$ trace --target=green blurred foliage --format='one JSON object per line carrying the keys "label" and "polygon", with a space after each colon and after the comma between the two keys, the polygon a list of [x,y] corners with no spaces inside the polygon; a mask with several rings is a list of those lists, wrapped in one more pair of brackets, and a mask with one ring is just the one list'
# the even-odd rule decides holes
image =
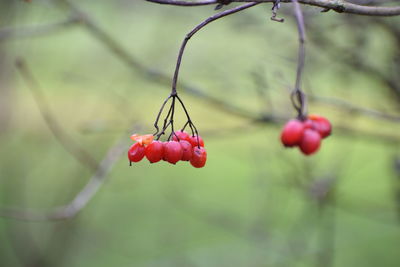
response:
{"label": "green blurred foliage", "polygon": [[[324,142],[318,154],[306,158],[295,149],[284,149],[279,142],[280,125],[257,123],[234,115],[183,90],[180,94],[206,143],[208,162],[204,169],[195,169],[185,162],[173,166],[163,162],[150,165],[145,160],[129,168],[125,154],[119,159],[102,188],[76,218],[55,222],[24,222],[4,218],[0,219],[0,266],[163,266],[372,266],[400,266],[399,204],[395,197],[400,177],[393,167],[394,158],[399,154],[399,124],[365,116],[323,103],[311,103],[309,111],[324,115],[342,127]],[[28,38],[11,38],[0,42],[1,71],[0,98],[8,99],[1,109],[3,116],[0,138],[0,207],[16,207],[41,211],[68,203],[91,177],[92,171],[65,151],[49,130],[29,89],[14,67],[15,58],[24,58],[38,81],[54,115],[68,134],[99,161],[122,135],[128,140],[132,123],[144,133],[153,132],[152,125],[159,108],[170,89],[126,65],[79,23],[52,33]],[[270,5],[261,5],[209,25],[190,41],[182,63],[181,80],[198,87],[202,92],[255,113],[264,112],[290,117],[295,115],[289,100],[290,88],[294,81],[298,46],[296,29],[289,7],[283,6],[281,15],[287,19],[283,24],[270,21]],[[342,61],[334,51],[336,46],[361,54],[366,63],[384,72],[390,72],[393,55],[398,49],[393,36],[380,30],[371,19],[363,18],[372,25],[366,32],[364,25],[351,25],[346,16],[330,12],[322,15],[317,8],[306,7],[305,12],[309,29],[304,86],[306,91],[319,96],[339,98],[360,106],[399,115],[399,102],[381,81]],[[180,43],[189,30],[214,12],[212,7],[181,8],[127,0],[93,2],[73,1],[142,64],[172,76]],[[70,11],[51,1],[34,1],[30,2],[2,3],[2,28],[40,25],[66,20]],[[254,71],[265,78],[264,99],[259,95],[253,76]],[[317,28],[326,31],[327,44],[322,44],[315,35]],[[356,26],[363,30],[364,46],[357,46]],[[318,192],[331,183],[328,196],[318,201]],[[177,123],[184,123],[182,114],[177,114]]]}

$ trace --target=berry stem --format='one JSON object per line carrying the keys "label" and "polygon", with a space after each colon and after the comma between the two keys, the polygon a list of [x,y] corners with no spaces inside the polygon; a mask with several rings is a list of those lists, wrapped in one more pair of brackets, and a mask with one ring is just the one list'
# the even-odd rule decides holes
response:
{"label": "berry stem", "polygon": [[[156,118],[154,125],[156,132],[152,135],[157,136],[157,140],[160,140],[161,135],[165,134],[165,130],[171,125],[171,133],[168,138],[169,141],[172,137],[174,135],[179,139],[177,135],[175,134],[174,123],[175,103],[177,98],[181,105],[187,117],[187,121],[182,129],[183,130],[188,124],[191,129],[192,136],[197,135],[197,140],[199,144],[199,137],[197,129],[193,123],[185,106],[183,102],[178,95],[177,90],[177,85],[180,67],[182,62],[183,55],[187,44],[191,37],[204,27],[210,23],[216,20],[221,18],[238,12],[256,5],[260,4],[262,2],[251,2],[234,8],[223,11],[212,16],[208,18],[199,24],[188,33],[185,37],[181,45],[178,55],[176,65],[172,82],[172,87],[170,95],[164,101]],[[171,105],[166,117],[165,116],[163,127],[161,133],[158,125],[161,115],[164,109],[170,98],[172,98]]]}
{"label": "berry stem", "polygon": [[262,3],[260,2],[251,2],[234,8],[223,11],[219,13],[215,14],[199,24],[188,33],[185,37],[181,45],[178,55],[177,61],[173,78],[172,83],[171,97],[172,96],[176,96],[177,94],[177,90],[176,90],[178,78],[180,67],[182,60],[183,54],[186,46],[191,37],[195,34],[201,29],[210,23],[216,20],[221,18],[238,12],[256,5]]}
{"label": "berry stem", "polygon": [[[159,120],[165,106],[171,97],[171,95],[169,95],[165,100],[162,105],[160,109],[158,114],[154,123],[154,127],[156,128],[156,132],[153,134],[154,136],[158,134],[159,133],[159,129],[158,124]],[[164,125],[165,127],[165,124]]]}
{"label": "berry stem", "polygon": [[[193,124],[189,114],[183,102],[178,95],[176,97],[180,103],[187,117],[187,124],[189,124],[189,128],[190,126],[192,133],[192,135],[193,137],[195,133],[197,136],[197,140],[198,138],[198,131],[194,124]],[[185,126],[186,128],[186,123]],[[198,141],[199,143],[199,140]]]}
{"label": "berry stem", "polygon": [[[156,120],[154,124],[156,131],[152,136],[156,136],[156,140],[160,140],[161,136],[165,134],[166,129],[170,126],[171,126],[171,133],[166,140],[170,140],[174,134],[179,141],[179,137],[178,137],[175,132],[174,121],[175,109],[176,99],[179,99],[178,100],[181,105],[183,110],[184,110],[187,120],[182,129],[182,132],[189,124],[189,128],[190,126],[192,132],[192,136],[197,135],[198,135],[198,131],[196,127],[193,123],[187,110],[183,102],[179,96],[177,95],[179,94],[173,95],[171,94],[163,103],[157,116]],[[164,119],[163,125],[161,131],[158,125],[161,115],[166,105],[171,98],[172,98],[172,100],[168,111],[165,118]]]}
{"label": "berry stem", "polygon": [[173,124],[175,109],[175,100],[177,96],[176,94],[174,97],[173,95],[172,104],[172,111],[170,120],[171,128],[172,131],[169,137],[168,136],[168,140],[170,140],[174,134],[176,136],[175,132],[174,131],[174,124]]}
{"label": "berry stem", "polygon": [[157,139],[158,141],[161,136],[161,135],[165,134],[165,130],[167,129],[171,122],[169,121],[168,120],[168,119],[170,116],[172,109],[172,102],[169,109],[169,110],[164,120],[162,131],[157,135]]}
{"label": "berry stem", "polygon": [[295,86],[293,91],[291,95],[291,100],[294,107],[298,113],[298,119],[303,120],[306,118],[306,97],[305,93],[301,89],[301,81],[303,73],[305,61],[305,31],[304,20],[300,5],[299,6],[298,0],[292,0],[294,8],[294,13],[296,20],[299,38],[298,60],[296,77]]}

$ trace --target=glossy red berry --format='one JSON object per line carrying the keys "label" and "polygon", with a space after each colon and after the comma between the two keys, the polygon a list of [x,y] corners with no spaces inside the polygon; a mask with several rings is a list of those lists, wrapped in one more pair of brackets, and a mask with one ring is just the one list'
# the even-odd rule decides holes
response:
{"label": "glossy red berry", "polygon": [[310,119],[305,119],[307,120],[303,121],[304,129],[311,129],[315,130],[315,123],[314,121]]}
{"label": "glossy red berry", "polygon": [[318,115],[312,114],[308,116],[310,120],[312,120],[314,124],[314,129],[319,132],[322,138],[324,138],[330,135],[331,133],[332,128],[330,123],[329,120],[324,117]]}
{"label": "glossy red berry", "polygon": [[152,163],[154,163],[160,161],[163,157],[164,153],[164,147],[162,142],[158,141],[154,141],[147,145],[147,146],[145,150],[145,155],[148,160]]}
{"label": "glossy red berry", "polygon": [[132,145],[128,151],[128,157],[131,162],[138,162],[143,159],[143,158],[145,155],[145,147],[139,143],[136,143]]}
{"label": "glossy red berry", "polygon": [[298,120],[294,119],[287,122],[284,127],[281,134],[281,141],[284,146],[289,147],[295,146],[299,144],[302,138],[304,130],[304,123]]}
{"label": "glossy red berry", "polygon": [[188,161],[192,158],[193,148],[191,144],[187,141],[186,140],[182,140],[179,142],[182,148],[183,153],[182,156],[181,160],[184,161]]}
{"label": "glossy red berry", "polygon": [[206,163],[207,158],[207,154],[206,150],[202,147],[195,146],[194,148],[193,146],[193,154],[191,160],[190,158],[190,162],[193,167],[200,168],[204,167]]}
{"label": "glossy red berry", "polygon": [[202,138],[200,137],[202,136],[193,135],[195,136],[190,136],[190,140],[189,141],[193,147],[200,146],[200,147],[204,147],[204,142]]}
{"label": "glossy red berry", "polygon": [[183,151],[180,143],[175,141],[170,141],[166,143],[164,147],[164,159],[169,162],[169,163],[174,164],[180,160],[181,160],[183,153]]}
{"label": "glossy red berry", "polygon": [[317,131],[310,129],[305,129],[302,138],[300,142],[299,147],[303,154],[308,155],[310,155],[314,153],[319,149],[321,142],[321,136]]}
{"label": "glossy red berry", "polygon": [[184,131],[175,131],[172,137],[172,140],[175,141],[179,141],[184,140],[189,142],[190,138],[189,134]]}
{"label": "glossy red berry", "polygon": [[165,141],[167,142],[162,142],[163,146],[163,155],[162,160],[167,161],[166,156],[166,152],[165,154],[166,149],[166,145],[167,145],[169,141]]}

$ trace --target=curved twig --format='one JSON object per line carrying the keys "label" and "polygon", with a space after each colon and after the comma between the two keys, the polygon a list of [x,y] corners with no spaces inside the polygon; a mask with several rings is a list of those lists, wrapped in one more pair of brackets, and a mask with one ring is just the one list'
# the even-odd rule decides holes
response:
{"label": "curved twig", "polygon": [[76,16],[71,16],[71,17],[66,19],[66,20],[50,24],[31,26],[16,28],[11,27],[9,28],[4,28],[0,29],[0,41],[3,41],[15,38],[26,38],[43,35],[47,35],[58,31],[63,30],[67,27],[79,24],[80,18]]}
{"label": "curved twig", "polygon": [[72,155],[78,162],[82,163],[89,168],[94,171],[98,169],[98,163],[90,153],[77,143],[66,133],[61,125],[53,115],[47,102],[42,92],[40,85],[31,72],[29,66],[21,59],[17,59],[16,66],[23,79],[32,93],[35,101],[46,124],[50,130],[53,135],[66,151]]}
{"label": "curved twig", "polygon": [[176,66],[172,83],[172,88],[171,95],[175,95],[177,94],[176,89],[177,82],[181,63],[184,51],[187,44],[191,37],[204,27],[210,23],[221,18],[238,12],[243,10],[254,6],[261,3],[254,2],[253,2],[246,4],[230,9],[224,11],[216,14],[208,18],[204,21],[198,25],[191,31],[186,35],[181,45],[181,47],[178,56]]}

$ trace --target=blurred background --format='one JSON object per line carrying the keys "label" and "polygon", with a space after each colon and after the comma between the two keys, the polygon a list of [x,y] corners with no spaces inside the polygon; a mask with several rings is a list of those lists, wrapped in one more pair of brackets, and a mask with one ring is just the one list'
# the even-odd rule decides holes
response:
{"label": "blurred background", "polygon": [[[152,133],[154,120],[163,101],[168,96],[177,53],[184,36],[196,25],[215,12],[212,6],[183,8],[129,0],[103,1],[64,1],[52,0],[13,1],[1,0],[0,5],[0,215],[0,266],[152,266],[208,266],[400,266],[400,29],[399,18],[375,18],[326,12],[314,7],[303,7],[307,32],[306,63],[303,86],[309,97],[309,112],[326,116],[333,123],[333,135],[323,141],[320,152],[307,158],[296,149],[284,149],[279,140],[280,130],[285,121],[296,116],[289,97],[294,83],[297,60],[298,38],[291,4],[283,4],[278,16],[286,19],[284,23],[271,22],[271,4],[262,4],[212,23],[190,40],[183,60],[178,91],[205,142],[208,155],[207,166],[199,170],[181,161],[175,166],[162,162],[150,165],[146,160],[129,167],[126,155],[132,133]],[[184,124],[183,111],[177,110],[175,125]]]}

